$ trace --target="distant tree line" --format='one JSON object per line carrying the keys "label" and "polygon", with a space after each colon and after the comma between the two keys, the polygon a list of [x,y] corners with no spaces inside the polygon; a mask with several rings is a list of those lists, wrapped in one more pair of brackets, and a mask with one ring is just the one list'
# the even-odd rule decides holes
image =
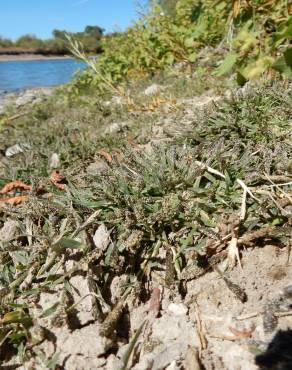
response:
{"label": "distant tree line", "polygon": [[86,26],[83,32],[78,32],[74,33],[56,29],[52,33],[53,38],[45,40],[40,39],[31,34],[27,34],[20,37],[15,41],[6,38],[0,37],[0,52],[5,53],[20,53],[27,52],[46,55],[63,55],[68,54],[68,42],[66,38],[66,34],[70,34],[74,39],[79,41],[83,46],[85,52],[92,53],[101,53],[101,41],[104,31],[105,30],[98,26]]}

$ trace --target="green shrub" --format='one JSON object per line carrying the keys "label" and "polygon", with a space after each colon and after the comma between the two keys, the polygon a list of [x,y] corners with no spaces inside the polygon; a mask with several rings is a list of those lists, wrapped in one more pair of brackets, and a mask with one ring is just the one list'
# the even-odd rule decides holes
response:
{"label": "green shrub", "polygon": [[214,73],[220,76],[236,71],[238,81],[241,85],[248,80],[258,77],[264,72],[272,69],[281,73],[286,76],[291,76],[291,52],[290,45],[292,33],[292,19],[289,15],[288,3],[284,0],[273,2],[266,0],[240,1],[216,0],[177,0],[175,11],[163,13],[161,7],[154,4],[151,11],[123,33],[118,33],[103,38],[102,43],[103,54],[97,61],[96,68],[100,72],[87,72],[76,82],[80,86],[90,84],[102,90],[104,86],[99,77],[101,73],[111,84],[120,84],[135,79],[146,78],[179,62],[185,62],[196,66],[198,55],[201,49],[207,46],[213,49],[221,50],[222,59],[215,60]]}

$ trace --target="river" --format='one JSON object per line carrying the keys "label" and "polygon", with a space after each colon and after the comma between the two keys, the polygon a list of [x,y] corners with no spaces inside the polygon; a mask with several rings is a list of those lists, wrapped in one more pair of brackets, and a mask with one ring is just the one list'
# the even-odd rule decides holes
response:
{"label": "river", "polygon": [[40,87],[55,86],[69,82],[73,78],[76,71],[85,68],[85,64],[72,59],[50,59],[48,60],[30,60],[8,61],[4,61],[0,62],[0,95],[2,94],[14,92],[30,88]]}

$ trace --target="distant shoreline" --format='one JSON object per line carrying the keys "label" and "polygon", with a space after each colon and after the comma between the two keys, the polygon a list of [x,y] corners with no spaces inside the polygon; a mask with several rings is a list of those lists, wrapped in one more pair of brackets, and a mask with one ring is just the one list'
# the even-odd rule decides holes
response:
{"label": "distant shoreline", "polygon": [[15,61],[32,61],[51,60],[58,60],[73,59],[73,57],[68,55],[63,56],[53,55],[49,56],[45,56],[40,54],[19,54],[15,55],[9,54],[0,54],[0,62]]}

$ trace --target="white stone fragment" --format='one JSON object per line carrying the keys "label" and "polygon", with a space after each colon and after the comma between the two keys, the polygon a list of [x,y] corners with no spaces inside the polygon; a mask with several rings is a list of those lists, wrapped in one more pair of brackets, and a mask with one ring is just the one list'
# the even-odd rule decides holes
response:
{"label": "white stone fragment", "polygon": [[173,314],[173,315],[178,316],[186,315],[188,311],[187,307],[184,304],[180,303],[178,304],[174,303],[170,303],[168,307],[168,311]]}
{"label": "white stone fragment", "polygon": [[59,167],[60,165],[60,158],[58,154],[57,153],[53,153],[50,159],[49,167],[52,169],[55,169]]}
{"label": "white stone fragment", "polygon": [[7,148],[5,152],[5,156],[7,157],[11,157],[17,154],[22,153],[27,150],[31,149],[31,147],[27,144],[16,144]]}
{"label": "white stone fragment", "polygon": [[148,96],[154,95],[161,91],[161,86],[160,86],[156,84],[153,84],[151,85],[145,89],[144,93],[147,97]]}
{"label": "white stone fragment", "polygon": [[19,232],[18,229],[18,222],[13,220],[6,220],[2,228],[0,230],[0,243],[3,242],[7,242],[16,237]]}
{"label": "white stone fragment", "polygon": [[110,234],[105,225],[103,224],[101,224],[96,231],[93,237],[93,239],[95,246],[99,249],[103,251],[105,251],[110,243]]}

